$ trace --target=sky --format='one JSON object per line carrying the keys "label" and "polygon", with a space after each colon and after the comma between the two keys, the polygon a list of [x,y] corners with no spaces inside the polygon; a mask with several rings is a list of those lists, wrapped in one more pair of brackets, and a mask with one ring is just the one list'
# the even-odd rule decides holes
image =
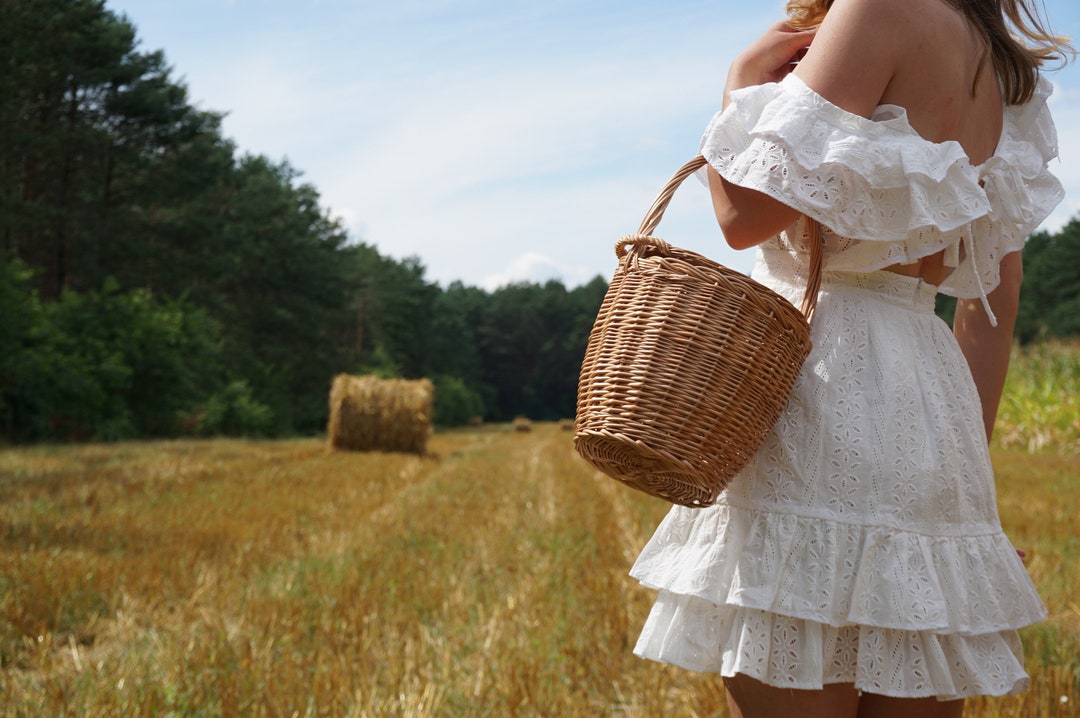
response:
{"label": "sky", "polygon": [[[727,67],[734,56],[782,13],[783,1],[731,0],[308,0],[106,0],[106,7],[134,23],[142,51],[163,50],[176,78],[187,86],[191,102],[200,109],[226,113],[222,131],[243,152],[286,161],[319,191],[324,209],[342,221],[350,236],[393,258],[419,257],[428,280],[445,286],[454,281],[491,290],[510,282],[560,280],[570,288],[599,275],[609,278],[615,266],[614,245],[620,237],[635,232],[657,192],[677,168],[696,154],[701,132],[720,105]],[[753,252],[728,249],[714,221],[706,189],[693,177],[681,186],[655,234],[745,273],[752,267]],[[1065,186],[1066,199],[1042,227],[1054,232],[1080,212],[1080,65],[1050,74],[1056,90],[1050,102],[1058,129],[1061,159],[1051,166]],[[1074,0],[1044,0],[1053,30],[1080,39],[1080,4]]]}

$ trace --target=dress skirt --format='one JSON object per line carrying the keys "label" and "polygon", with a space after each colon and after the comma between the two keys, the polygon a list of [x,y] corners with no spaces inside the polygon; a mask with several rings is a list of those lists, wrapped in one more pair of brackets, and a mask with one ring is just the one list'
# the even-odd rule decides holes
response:
{"label": "dress skirt", "polygon": [[[630,574],[659,593],[634,652],[645,658],[727,676],[742,673],[779,688],[819,689],[830,683],[853,683],[857,689],[890,696],[954,698],[1019,692],[1028,686],[1017,628],[1039,621],[1047,614],[1026,570],[1001,528],[978,394],[950,327],[934,314],[935,288],[915,279],[880,270],[872,273],[825,272],[812,332],[813,347],[783,415],[752,462],[730,483],[715,506],[699,509],[676,506],[667,515],[633,566]],[[759,262],[753,277],[793,300],[800,300],[804,282]]]}

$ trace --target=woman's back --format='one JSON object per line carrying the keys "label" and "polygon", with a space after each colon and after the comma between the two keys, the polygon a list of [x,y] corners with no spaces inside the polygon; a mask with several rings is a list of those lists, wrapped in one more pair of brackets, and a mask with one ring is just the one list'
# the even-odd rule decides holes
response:
{"label": "woman's back", "polygon": [[974,165],[982,164],[996,149],[1002,126],[1002,97],[987,41],[959,12],[940,0],[908,0],[901,11],[919,15],[923,20],[916,26],[923,37],[907,36],[910,49],[882,97],[883,102],[907,108],[910,123],[926,139],[937,142],[952,140],[958,141]]}
{"label": "woman's back", "polygon": [[987,40],[960,12],[942,0],[908,0],[901,2],[877,0],[856,0],[837,4],[824,21],[805,61],[795,72],[831,103],[867,117],[877,105],[892,104],[906,109],[911,126],[923,137],[933,142],[958,141],[974,165],[980,165],[994,153],[1002,128],[1002,99]]}
{"label": "woman's back", "polygon": [[[982,165],[996,152],[1003,128],[1003,105],[1001,91],[991,55],[989,39],[959,11],[942,0],[908,0],[902,3],[885,0],[852,0],[836,5],[823,22],[804,64],[794,71],[828,101],[867,117],[873,108],[886,104],[904,108],[909,125],[922,137],[936,144],[954,140],[961,146],[973,166]],[[890,270],[910,276],[919,276],[938,286],[952,273],[943,249],[914,263],[893,265]]]}

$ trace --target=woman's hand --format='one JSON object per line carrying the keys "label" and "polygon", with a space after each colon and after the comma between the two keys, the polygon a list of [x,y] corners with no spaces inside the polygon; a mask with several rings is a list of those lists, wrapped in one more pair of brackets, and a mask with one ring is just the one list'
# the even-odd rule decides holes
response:
{"label": "woman's hand", "polygon": [[807,30],[795,30],[781,20],[774,24],[761,36],[737,56],[730,67],[725,90],[725,103],[728,91],[770,82],[778,82],[791,72],[809,47],[816,33],[816,28]]}

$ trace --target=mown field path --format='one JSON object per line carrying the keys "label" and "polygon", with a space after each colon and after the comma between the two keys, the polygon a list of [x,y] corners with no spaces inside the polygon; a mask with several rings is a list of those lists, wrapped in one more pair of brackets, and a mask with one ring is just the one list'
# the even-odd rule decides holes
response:
{"label": "mown field path", "polygon": [[[668,507],[595,472],[573,452],[571,433],[542,422],[523,433],[504,425],[436,433],[426,455],[330,452],[321,440],[265,441],[211,440],[7,449],[0,453],[0,716],[60,715],[313,716],[723,716],[725,699],[719,680],[641,661],[630,651],[654,596],[626,575],[634,557]],[[1080,698],[1080,579],[1076,571],[1080,475],[1074,457],[998,451],[995,455],[1003,520],[1015,543],[1029,550],[1028,565],[1051,611],[1050,620],[1023,633],[1034,687],[1022,697],[970,702],[966,716],[1071,716]]]}

